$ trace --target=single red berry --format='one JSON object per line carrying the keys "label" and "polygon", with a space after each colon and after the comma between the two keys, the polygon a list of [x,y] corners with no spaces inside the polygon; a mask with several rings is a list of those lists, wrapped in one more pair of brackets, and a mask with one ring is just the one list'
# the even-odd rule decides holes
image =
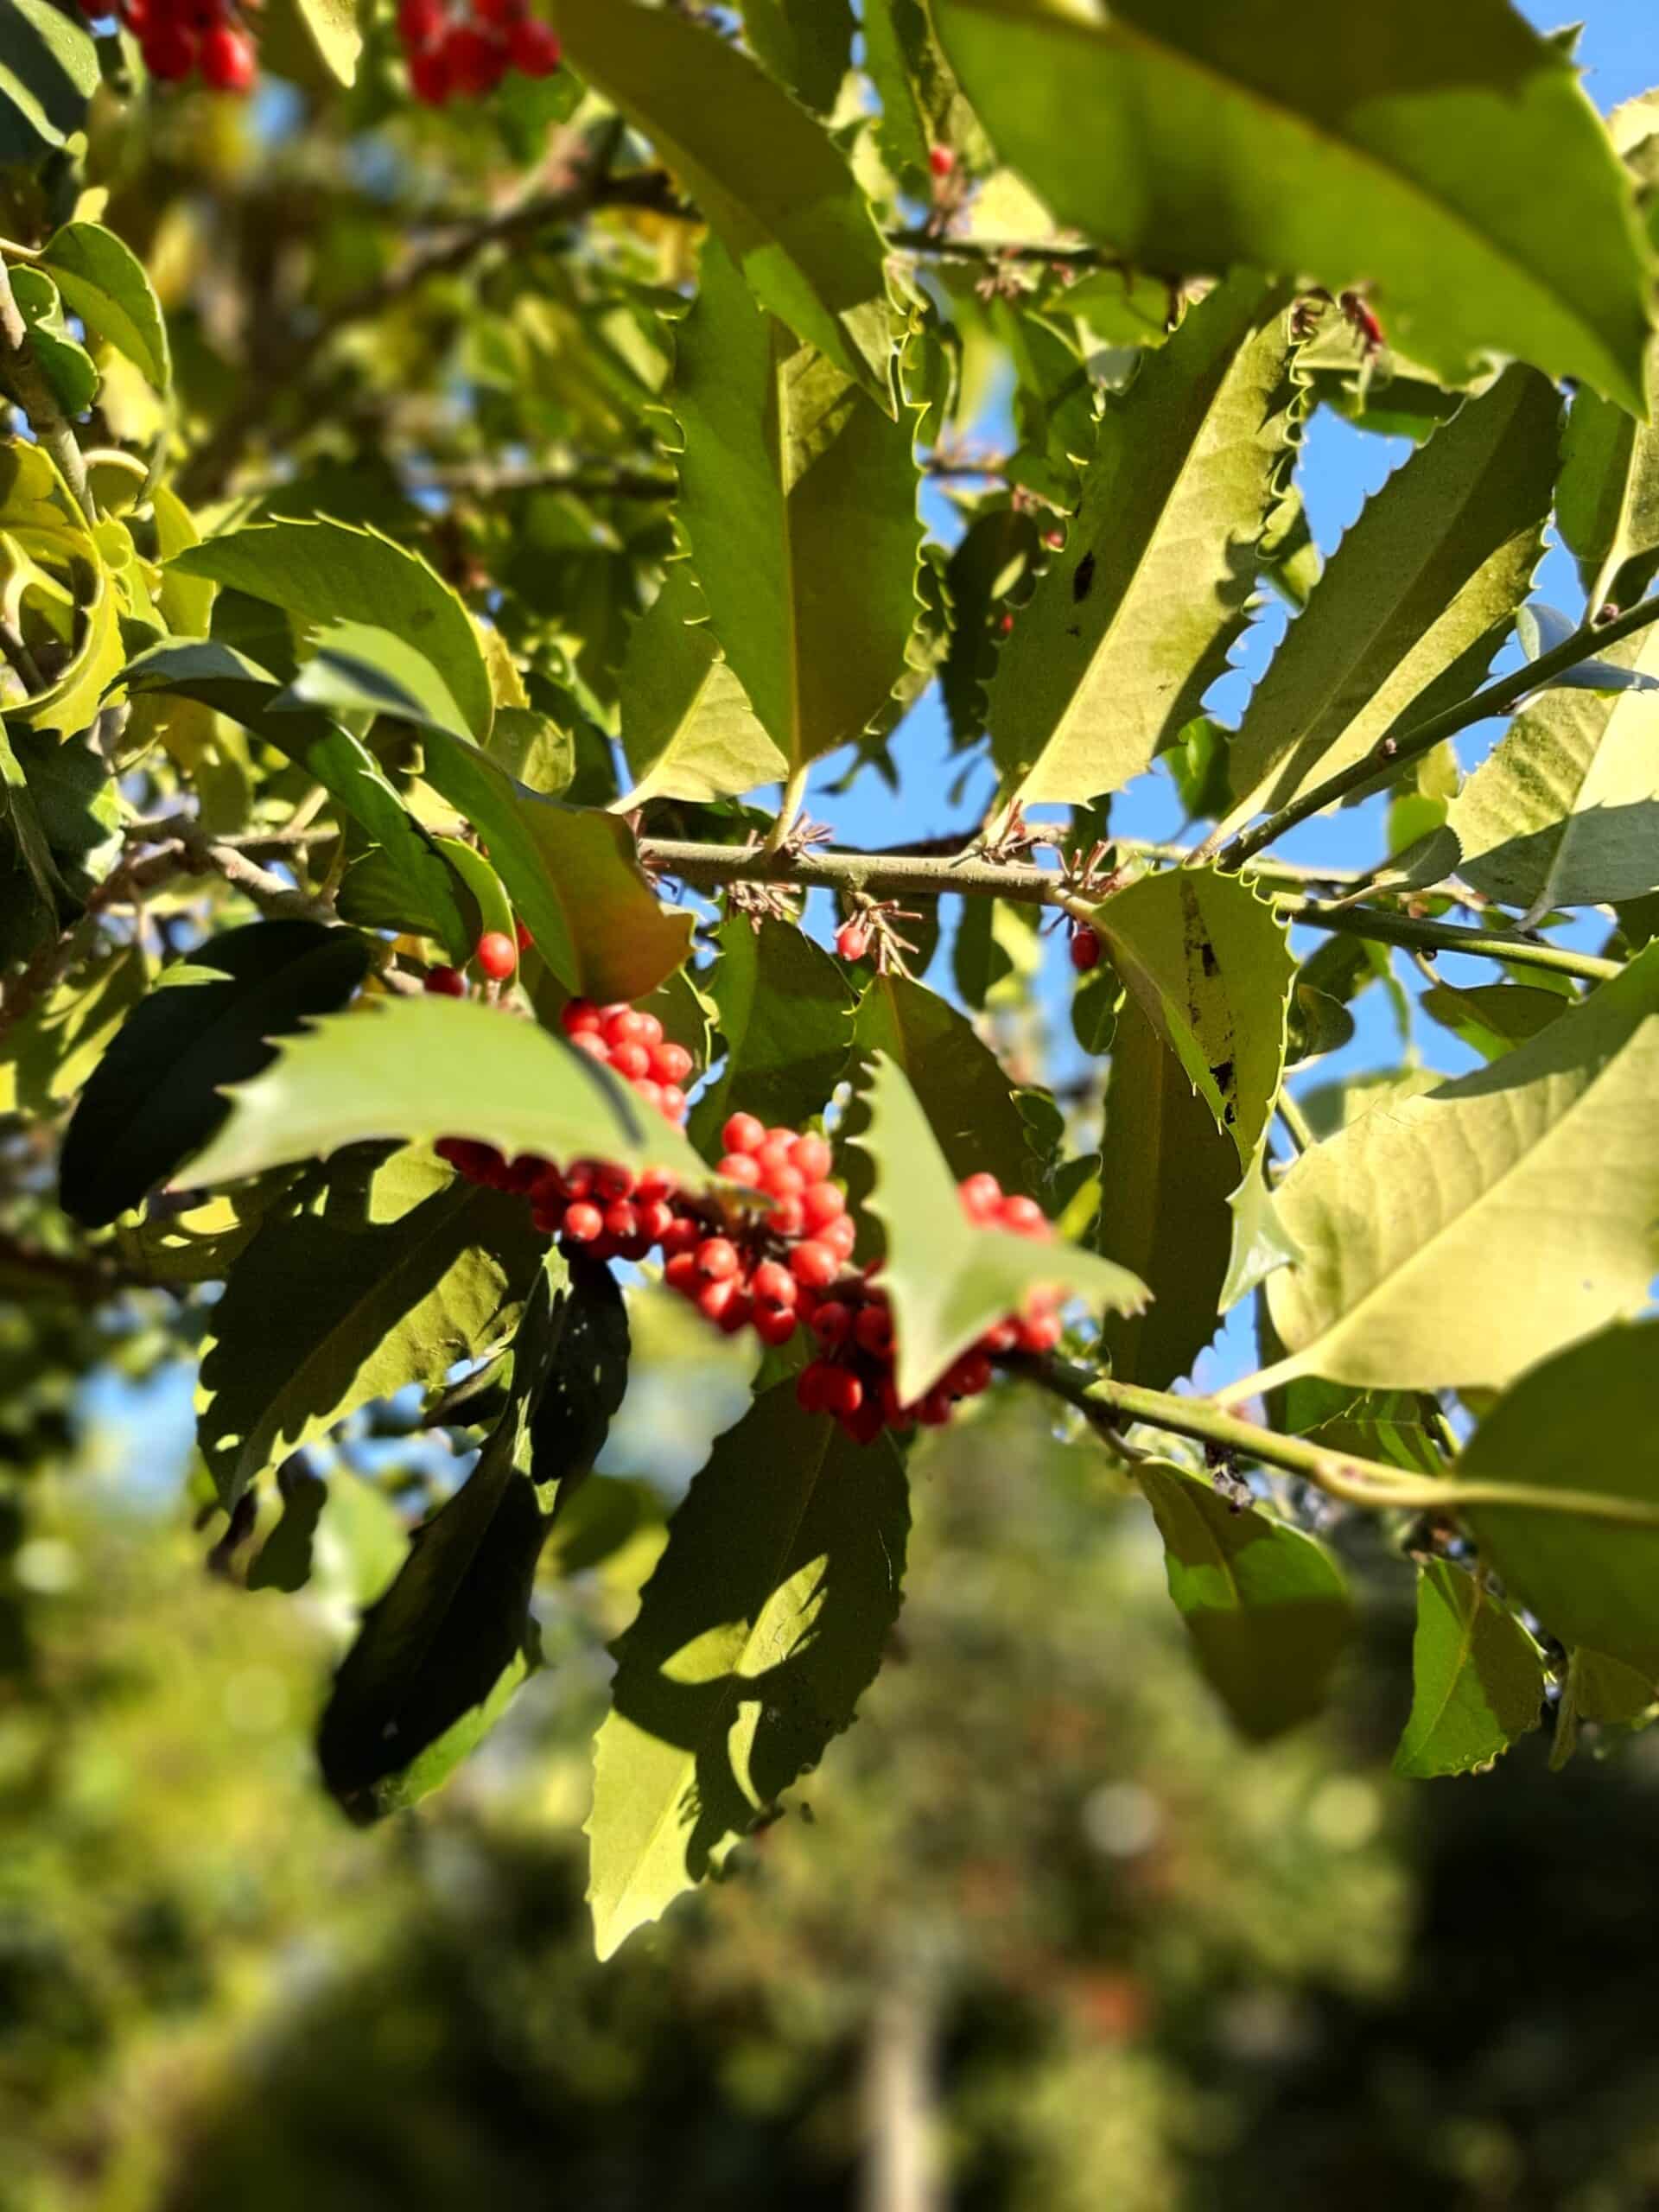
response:
{"label": "single red berry", "polygon": [[828,1181],[818,1181],[802,1193],[803,1217],[810,1231],[816,1232],[846,1213],[846,1198],[839,1186]]}
{"label": "single red berry", "polygon": [[840,1419],[848,1418],[856,1414],[863,1404],[865,1395],[863,1384],[859,1376],[848,1369],[831,1369],[829,1380],[823,1387],[826,1410]]}
{"label": "single red berry", "polygon": [[809,1241],[797,1245],[791,1253],[790,1266],[798,1281],[811,1288],[825,1288],[841,1271],[841,1257],[828,1243],[821,1241]]}
{"label": "single red berry", "polygon": [[741,1267],[741,1257],[735,1246],[730,1240],[718,1236],[704,1238],[696,1249],[696,1258],[699,1269],[707,1281],[713,1281],[730,1279],[738,1274]]}
{"label": "single red berry", "polygon": [[739,1284],[721,1284],[709,1287],[716,1289],[730,1289],[734,1294],[725,1305],[717,1318],[717,1325],[726,1335],[734,1335],[753,1320],[753,1301]]}
{"label": "single red berry", "polygon": [[764,1125],[753,1115],[741,1112],[733,1115],[726,1122],[721,1133],[724,1149],[728,1154],[755,1154],[766,1140],[767,1133]]}
{"label": "single red berry", "polygon": [[854,1326],[856,1341],[862,1349],[879,1357],[890,1352],[893,1341],[893,1330],[891,1313],[884,1305],[873,1302],[861,1307],[856,1315]]}
{"label": "single red berry", "polygon": [[987,1172],[981,1172],[967,1177],[959,1186],[959,1196],[970,1219],[979,1222],[988,1222],[997,1216],[1002,1203],[1002,1192],[998,1178]]}
{"label": "single red berry", "polygon": [[820,1183],[829,1176],[833,1162],[833,1154],[829,1141],[821,1135],[811,1133],[797,1137],[794,1143],[791,1154],[793,1164],[801,1173],[808,1184]]}
{"label": "single red berry", "polygon": [[423,989],[429,994],[460,998],[467,997],[468,988],[465,976],[453,967],[441,965],[429,969],[423,979]]}
{"label": "single red berry", "polygon": [[1039,1205],[1033,1198],[1017,1194],[1004,1198],[1000,1211],[1001,1224],[1006,1229],[1023,1236],[1041,1237],[1048,1235],[1050,1225]]}
{"label": "single red berry", "polygon": [[718,1324],[734,1300],[741,1295],[737,1283],[729,1278],[703,1281],[701,1287],[694,1293],[696,1303],[706,1319]]}
{"label": "single red berry", "polygon": [[683,1121],[689,1108],[685,1092],[677,1084],[668,1083],[660,1085],[659,1107],[664,1116],[672,1122],[678,1122]]}
{"label": "single red berry", "polygon": [[407,66],[411,92],[417,101],[428,106],[441,106],[448,101],[454,86],[442,44],[415,51],[408,55]]}
{"label": "single red berry", "polygon": [[783,1306],[757,1301],[753,1308],[753,1321],[756,1332],[766,1345],[776,1347],[788,1342],[795,1333],[798,1325],[798,1316],[794,1311]]}
{"label": "single red berry", "polygon": [[643,1103],[659,1112],[664,1111],[664,1096],[661,1087],[646,1077],[631,1081],[631,1087]]}
{"label": "single red berry", "polygon": [[760,1171],[753,1157],[746,1153],[728,1152],[719,1161],[717,1172],[721,1177],[746,1187],[759,1188],[760,1182]]}
{"label": "single red berry", "polygon": [[1014,626],[1014,616],[1013,611],[1005,611],[1001,617],[997,626],[1001,634],[1004,636],[1010,634]]}
{"label": "single red berry", "polygon": [[498,35],[467,22],[449,29],[438,50],[445,63],[453,88],[464,96],[483,98],[496,90],[508,67],[507,45]]}
{"label": "single red berry", "polygon": [[631,1242],[639,1235],[640,1224],[636,1210],[624,1199],[619,1199],[607,1205],[604,1212],[603,1220],[606,1235],[620,1243]]}
{"label": "single red berry", "polygon": [[799,1298],[799,1286],[788,1269],[775,1261],[767,1260],[760,1262],[754,1269],[751,1287],[756,1299],[765,1303],[794,1308]]}
{"label": "single red berry", "polygon": [[651,1072],[654,1078],[664,1085],[683,1085],[692,1073],[695,1064],[691,1054],[684,1046],[671,1041],[659,1041],[651,1048]]}
{"label": "single red berry", "polygon": [[183,22],[165,18],[149,22],[142,42],[143,59],[150,75],[162,82],[182,82],[195,70],[199,45],[194,33]]}
{"label": "single red berry", "polygon": [[1017,1324],[1017,1343],[1020,1350],[1029,1354],[1041,1355],[1053,1351],[1060,1341],[1064,1331],[1059,1315],[1050,1313],[1023,1320]]}
{"label": "single red berry", "polygon": [[531,933],[523,920],[515,921],[515,935],[518,949],[522,952],[532,949],[534,942]]}
{"label": "single red berry", "polygon": [[515,972],[518,963],[518,948],[513,938],[500,931],[489,931],[481,936],[476,947],[474,957],[480,969],[489,980],[498,982],[505,980]]}
{"label": "single red berry", "polygon": [[595,1171],[591,1162],[578,1160],[564,1173],[563,1179],[567,1196],[575,1198],[587,1198],[594,1192],[595,1182]]}
{"label": "single red berry", "polygon": [[696,1247],[702,1242],[703,1231],[700,1224],[694,1217],[677,1216],[658,1239],[666,1255],[690,1257],[694,1262]]}
{"label": "single red berry", "polygon": [[671,1230],[675,1217],[666,1200],[657,1198],[638,1200],[636,1206],[640,1233],[652,1244],[658,1244]]}
{"label": "single red berry", "polygon": [[838,930],[836,941],[837,953],[846,963],[855,963],[861,961],[868,955],[872,936],[871,925],[860,916],[846,920]]}
{"label": "single red berry", "polygon": [[618,1074],[632,1082],[650,1080],[651,1062],[649,1051],[644,1045],[631,1040],[610,1044],[610,1064]]}
{"label": "single red berry", "polygon": [[1093,927],[1086,924],[1077,924],[1073,926],[1070,939],[1069,950],[1071,964],[1077,972],[1085,974],[1093,970],[1099,963],[1102,955],[1101,939]]}
{"label": "single red berry", "polygon": [[935,144],[929,150],[929,165],[931,174],[936,179],[944,180],[953,175],[957,166],[957,156],[952,149],[942,144]]}
{"label": "single red berry", "polygon": [[694,1251],[682,1250],[674,1253],[666,1259],[664,1268],[664,1281],[669,1287],[690,1298],[696,1299],[703,1287],[703,1279],[697,1267]]}
{"label": "single red berry", "polygon": [[644,1034],[645,1018],[631,1006],[625,1005],[614,1009],[607,1009],[603,1018],[603,1033],[608,1043],[613,1047],[630,1042],[645,1043],[649,1041]]}
{"label": "single red berry", "polygon": [[609,1065],[610,1051],[599,1033],[591,1029],[580,1029],[570,1034],[568,1039],[570,1045],[601,1065]]}
{"label": "single red berry", "polygon": [[877,1440],[887,1425],[887,1417],[883,1407],[877,1397],[867,1396],[864,1402],[852,1413],[840,1417],[841,1426],[852,1440],[861,1446],[868,1446]]}
{"label": "single red berry", "polygon": [[810,1326],[815,1336],[826,1348],[837,1346],[845,1341],[852,1327],[853,1317],[851,1309],[841,1300],[829,1300],[817,1306],[811,1318]]}
{"label": "single red berry", "polygon": [[446,11],[442,0],[399,0],[397,18],[398,35],[405,48],[416,49],[435,43],[447,26]]}
{"label": "single red berry", "polygon": [[810,1413],[819,1413],[826,1410],[826,1389],[835,1370],[827,1363],[814,1360],[802,1370],[797,1380],[797,1400],[802,1409]]}
{"label": "single red berry", "polygon": [[560,1011],[560,1024],[566,1034],[572,1037],[583,1033],[599,1033],[602,1027],[599,1010],[588,1001],[579,997],[569,999]]}
{"label": "single red berry", "polygon": [[532,19],[514,23],[508,35],[508,46],[512,67],[524,75],[537,79],[556,73],[562,61],[562,46],[557,36],[548,25]]}
{"label": "single red berry", "polygon": [[630,1198],[635,1190],[635,1179],[632,1170],[621,1163],[602,1161],[594,1171],[594,1186],[597,1194],[608,1202]]}
{"label": "single red berry", "polygon": [[795,1195],[777,1199],[767,1218],[767,1224],[779,1236],[791,1240],[802,1234],[805,1226],[800,1198]]}
{"label": "single red berry", "polygon": [[980,1348],[988,1356],[993,1357],[1004,1355],[1016,1348],[1019,1337],[1019,1322],[1008,1320],[996,1325],[980,1339]]}
{"label": "single red berry", "polygon": [[[120,20],[132,35],[142,41],[151,18],[150,0],[125,0],[120,10]],[[95,0],[95,3],[86,11],[96,16],[105,12],[101,0]]]}
{"label": "single red berry", "polygon": [[200,51],[200,69],[202,81],[209,89],[231,95],[245,95],[251,90],[257,75],[257,54],[252,40],[244,31],[222,22],[206,30]]}
{"label": "single red berry", "polygon": [[593,1243],[603,1234],[605,1226],[604,1217],[598,1207],[587,1200],[580,1200],[570,1205],[564,1214],[564,1235],[572,1241],[581,1243]]}
{"label": "single red berry", "polygon": [[[850,1258],[857,1241],[856,1227],[850,1215],[842,1213],[823,1225],[817,1233],[817,1240],[832,1250],[840,1261]],[[775,1225],[777,1209],[773,1217]]]}
{"label": "single red berry", "polygon": [[980,1395],[989,1387],[993,1378],[993,1370],[989,1360],[978,1351],[970,1351],[955,1363],[945,1378],[945,1387],[951,1396],[960,1400]]}

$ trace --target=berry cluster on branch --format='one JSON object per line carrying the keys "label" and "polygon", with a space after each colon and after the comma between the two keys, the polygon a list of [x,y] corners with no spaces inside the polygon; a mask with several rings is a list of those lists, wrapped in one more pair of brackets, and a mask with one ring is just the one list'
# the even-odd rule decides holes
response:
{"label": "berry cluster on branch", "polygon": [[[246,20],[247,12],[258,9],[261,0],[119,0],[114,11],[124,27],[138,43],[145,68],[151,78],[162,83],[182,83],[197,77],[208,90],[240,95],[251,92],[257,78],[257,48]],[[111,13],[110,0],[81,0],[82,12],[96,21]]]}
{"label": "berry cluster on branch", "polygon": [[454,99],[482,99],[494,92],[510,73],[543,79],[557,72],[563,58],[560,40],[550,26],[531,13],[525,0],[465,0],[465,4],[451,5],[445,0],[400,0],[397,21],[412,91],[423,104],[437,106]]}

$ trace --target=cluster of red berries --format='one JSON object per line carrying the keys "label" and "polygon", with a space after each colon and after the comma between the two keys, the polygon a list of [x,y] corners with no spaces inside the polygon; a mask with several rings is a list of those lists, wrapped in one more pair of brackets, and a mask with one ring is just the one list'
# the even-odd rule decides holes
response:
{"label": "cluster of red berries", "polygon": [[414,96],[427,105],[442,105],[452,98],[480,99],[493,93],[511,72],[542,79],[556,73],[563,59],[560,41],[550,27],[530,13],[525,0],[467,0],[461,6],[450,6],[446,0],[399,0],[397,26]]}
{"label": "cluster of red berries", "polygon": [[242,16],[260,4],[260,0],[242,0],[239,7],[229,0],[81,0],[83,12],[95,20],[114,13],[139,45],[145,68],[152,79],[178,84],[197,75],[209,90],[244,95],[252,89],[257,73],[257,48]]}
{"label": "cluster of red berries", "polygon": [[[806,1329],[817,1349],[796,1385],[803,1408],[831,1415],[858,1443],[871,1443],[885,1428],[944,1423],[957,1403],[988,1388],[999,1355],[1052,1351],[1061,1338],[1058,1292],[1033,1292],[1021,1313],[996,1325],[915,1404],[901,1402],[893,1380],[893,1326],[879,1261],[858,1269],[851,1262],[857,1236],[824,1135],[767,1125],[744,1111],[725,1122],[718,1170],[727,1191],[689,1193],[666,1172],[635,1173],[620,1163],[582,1160],[563,1168],[534,1154],[508,1159],[494,1147],[469,1139],[445,1138],[435,1147],[465,1179],[527,1198],[537,1230],[596,1261],[640,1261],[659,1249],[664,1281],[727,1335],[751,1326],[768,1346],[781,1346]],[[560,1017],[569,1044],[611,1068],[672,1122],[683,1121],[693,1056],[665,1036],[656,1017],[625,1003],[601,1006],[573,999]],[[1034,1199],[1005,1193],[994,1175],[978,1173],[959,1185],[966,1216],[974,1223],[1046,1241],[1052,1228]],[[435,969],[465,994],[464,976]]]}

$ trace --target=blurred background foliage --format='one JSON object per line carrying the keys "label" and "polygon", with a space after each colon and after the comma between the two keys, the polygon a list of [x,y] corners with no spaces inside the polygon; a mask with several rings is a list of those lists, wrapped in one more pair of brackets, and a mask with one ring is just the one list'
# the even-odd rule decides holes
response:
{"label": "blurred background foliage", "polygon": [[[429,1442],[382,1442],[373,1475],[336,1468],[311,1587],[296,1602],[208,1574],[170,1492],[135,1479],[94,1418],[43,1421],[29,1446],[30,1529],[3,1569],[9,1674],[0,1707],[0,2199],[5,2212],[202,2212],[543,2206],[1129,2208],[1440,2204],[1634,2212],[1659,2191],[1658,2071],[1645,2027],[1659,1948],[1646,1910],[1659,1790],[1652,1737],[1550,1777],[1535,1738],[1477,1785],[1397,1783],[1386,1767],[1408,1693],[1410,1621],[1366,1559],[1370,1531],[1338,1532],[1370,1605],[1331,1717],[1268,1751],[1242,1747],[1192,1669],[1147,1516],[1091,1440],[1053,1434],[1042,1408],[1001,1393],[916,1458],[917,1551],[898,1643],[854,1731],[836,1743],[800,1808],[739,1853],[728,1877],[601,1968],[592,1961],[578,1836],[606,1658],[658,1547],[651,1486],[601,1475],[541,1595],[549,1662],[486,1751],[416,1815],[366,1834],[350,1830],[315,1786],[308,1737],[368,1541],[333,1502],[346,1489],[385,1510]],[[648,1293],[635,1299],[643,1378],[609,1458],[650,1447],[653,1395],[720,1390]],[[938,2145],[937,2183],[903,2194],[921,2139]]]}

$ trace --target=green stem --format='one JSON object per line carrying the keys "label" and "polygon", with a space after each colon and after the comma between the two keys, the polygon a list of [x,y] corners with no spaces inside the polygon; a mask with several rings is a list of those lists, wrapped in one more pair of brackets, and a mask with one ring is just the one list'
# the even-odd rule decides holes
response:
{"label": "green stem", "polygon": [[781,855],[802,811],[810,779],[810,763],[804,763],[794,770],[784,789],[779,811],[759,849],[760,855],[769,857]]}
{"label": "green stem", "polygon": [[1077,1409],[1096,1427],[1106,1432],[1127,1420],[1157,1427],[1291,1473],[1341,1501],[1376,1510],[1428,1510],[1456,1515],[1475,1507],[1502,1507],[1567,1516],[1633,1528],[1659,1529],[1659,1506],[1630,1497],[1480,1479],[1445,1480],[1415,1475],[1379,1462],[1328,1450],[1304,1438],[1284,1435],[1224,1412],[1213,1402],[1122,1383],[1062,1361],[1014,1357],[1003,1363]]}
{"label": "green stem", "polygon": [[1294,827],[1343,799],[1365,791],[1391,778],[1402,766],[1479,721],[1504,713],[1556,677],[1604,652],[1607,647],[1659,620],[1659,594],[1603,625],[1584,624],[1559,646],[1430,719],[1398,739],[1385,738],[1360,759],[1217,848],[1213,837],[1194,856],[1227,868],[1237,868]]}
{"label": "green stem", "polygon": [[1364,907],[1331,907],[1294,894],[1276,893],[1271,900],[1275,909],[1290,918],[1338,934],[1351,934],[1416,949],[1456,951],[1598,982],[1611,980],[1623,971],[1619,963],[1522,938]]}
{"label": "green stem", "polygon": [[1297,1151],[1302,1154],[1314,1147],[1317,1141],[1314,1133],[1300,1105],[1293,1096],[1287,1085],[1281,1085],[1277,1096],[1276,1108]]}

